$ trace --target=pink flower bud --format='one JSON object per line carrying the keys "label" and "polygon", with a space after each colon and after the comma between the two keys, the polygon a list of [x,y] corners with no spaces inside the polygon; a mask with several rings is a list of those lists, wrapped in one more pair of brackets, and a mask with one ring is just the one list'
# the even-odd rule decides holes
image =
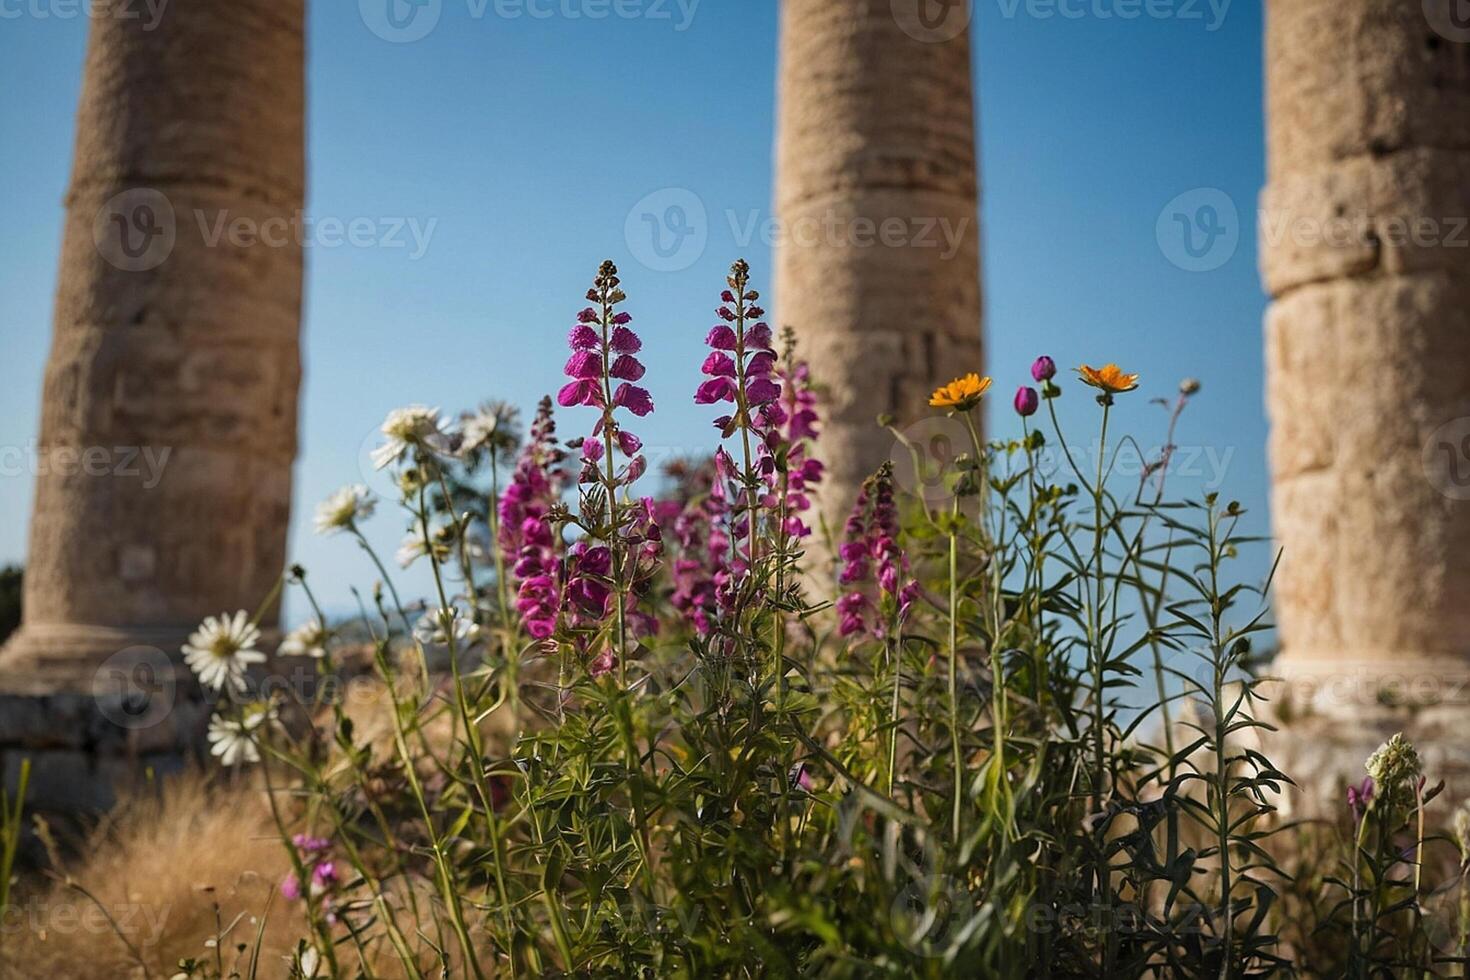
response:
{"label": "pink flower bud", "polygon": [[1028,417],[1034,414],[1039,406],[1039,396],[1036,390],[1028,386],[1022,386],[1017,389],[1013,404],[1017,413],[1023,417]]}

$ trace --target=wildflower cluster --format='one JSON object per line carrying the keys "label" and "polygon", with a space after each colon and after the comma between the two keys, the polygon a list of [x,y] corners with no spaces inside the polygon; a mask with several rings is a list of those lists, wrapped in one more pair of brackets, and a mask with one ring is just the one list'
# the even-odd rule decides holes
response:
{"label": "wildflower cluster", "polygon": [[[1265,590],[1228,583],[1229,562],[1249,545],[1237,503],[1168,500],[1113,486],[1108,424],[1116,400],[1141,386],[1139,377],[1112,364],[1076,372],[1096,394],[1099,462],[1089,473],[1069,455],[1058,473],[1039,458],[1044,440],[1067,441],[1054,409],[1063,394],[1052,358],[1037,357],[1012,400],[1019,438],[985,438],[980,418],[994,380],[966,366],[929,401],[967,436],[941,474],[947,499],[911,496],[886,462],[859,488],[823,485],[819,382],[787,332],[778,350],[747,263],[735,262],[726,278],[697,381],[682,396],[711,409],[719,441],[711,456],[674,465],[661,498],[635,429],[655,408],[618,269],[604,262],[570,331],[566,379],[521,434],[512,409],[491,403],[451,424],[421,405],[391,413],[376,460],[392,472],[411,523],[410,557],[433,573],[434,594],[407,605],[361,530],[377,502],[360,486],[338,492],[318,510],[318,529],[364,548],[379,578],[357,621],[330,624],[301,572],[291,574],[315,613],[279,649],[332,672],[352,637],[364,637],[384,701],[381,718],[358,718],[335,703],[268,704],[236,703],[263,657],[257,616],[210,618],[185,648],[189,663],[222,699],[211,737],[222,763],[253,766],[266,787],[294,873],[281,888],[310,931],[290,967],[301,975],[501,976],[583,975],[1264,976],[1282,968],[1281,906],[1293,886],[1272,854],[1285,778],[1256,745],[1267,740],[1250,643],[1268,624],[1246,604]],[[1352,865],[1320,886],[1345,975],[1368,976],[1391,963],[1429,969],[1420,900],[1426,791],[1418,753],[1394,738],[1368,762],[1369,779],[1350,790]],[[815,540],[819,508],[851,489],[857,496],[837,541]],[[835,584],[800,556],[820,543],[841,562]],[[1199,388],[1186,383],[1169,417],[1170,442],[1184,404]],[[1170,703],[1196,701],[1186,726],[1172,724]],[[557,425],[586,434],[562,443]],[[300,833],[325,825],[331,841]]]}
{"label": "wildflower cluster", "polygon": [[334,906],[335,895],[342,883],[337,863],[331,856],[332,843],[329,839],[302,834],[292,836],[291,844],[296,854],[296,862],[303,873],[292,872],[281,882],[280,893],[289,901],[308,900],[322,907],[329,921],[335,921],[336,913]]}

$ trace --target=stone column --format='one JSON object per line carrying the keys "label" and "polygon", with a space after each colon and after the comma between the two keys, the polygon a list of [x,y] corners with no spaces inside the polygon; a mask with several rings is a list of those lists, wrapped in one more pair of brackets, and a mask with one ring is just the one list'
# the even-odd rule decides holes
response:
{"label": "stone column", "polygon": [[967,3],[924,0],[782,0],[776,207],[782,230],[776,253],[775,323],[793,326],[818,382],[827,387],[821,454],[829,469],[823,507],[837,534],[859,484],[894,452],[893,440],[874,420],[890,412],[905,426],[921,416],[932,388],[962,373],[982,370],[978,187]]}
{"label": "stone column", "polygon": [[44,382],[38,475],[26,567],[23,626],[0,655],[0,686],[56,690],[88,684],[97,665],[122,649],[154,648],[177,661],[179,643],[204,615],[257,606],[282,571],[296,435],[302,267],[299,221],[304,195],[304,0],[193,0],[168,4],[156,22],[136,2],[108,0],[92,16],[66,214],[51,349]]}
{"label": "stone column", "polygon": [[1325,726],[1354,744],[1345,764],[1361,778],[1361,751],[1401,725],[1433,741],[1446,725],[1463,741],[1470,663],[1470,230],[1470,31],[1455,33],[1448,6],[1400,0],[1272,0],[1267,4],[1268,174],[1260,226],[1262,273],[1272,300],[1266,320],[1273,520],[1283,557],[1274,592],[1282,646],[1279,670],[1292,683],[1289,710],[1354,720]]}

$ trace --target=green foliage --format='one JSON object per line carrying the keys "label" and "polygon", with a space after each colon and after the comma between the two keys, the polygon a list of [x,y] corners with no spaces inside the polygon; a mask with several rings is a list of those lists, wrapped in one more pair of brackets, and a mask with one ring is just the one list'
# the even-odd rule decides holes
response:
{"label": "green foliage", "polygon": [[[887,466],[868,483],[858,516],[890,527],[875,547],[896,579],[871,586],[862,629],[834,630],[839,596],[788,526],[788,446],[762,471],[747,442],[728,463],[727,494],[683,471],[674,513],[690,517],[713,496],[731,503],[733,574],[707,630],[673,605],[669,567],[698,556],[648,530],[649,512],[614,471],[612,409],[602,415],[607,465],[585,468],[577,503],[549,514],[563,559],[571,541],[607,549],[606,568],[589,574],[610,596],[604,618],[578,619],[568,598],[552,637],[531,638],[511,605],[513,556],[476,557],[471,540],[500,540],[496,509],[474,499],[505,478],[497,454],[452,459],[426,438],[403,461],[398,485],[435,577],[439,640],[417,630],[389,580],[365,612],[392,737],[372,739],[338,703],[300,705],[312,725],[254,729],[298,880],[310,880],[315,863],[289,833],[300,825],[326,837],[342,873],[301,900],[323,974],[347,976],[386,955],[408,976],[1251,977],[1313,971],[1296,953],[1319,942],[1354,976],[1441,969],[1418,912],[1421,885],[1402,849],[1424,848],[1422,791],[1387,787],[1361,821],[1343,873],[1290,876],[1280,863],[1278,802],[1290,781],[1270,760],[1253,644],[1264,631],[1266,586],[1232,582],[1231,563],[1255,542],[1240,533],[1237,502],[1166,500],[1167,453],[1132,487],[1115,478],[1107,425],[1117,388],[1098,395],[1096,463],[1081,466],[1056,421],[1057,384],[1046,382],[1049,436],[1024,421],[1018,438],[984,442],[968,406],[948,418],[963,448],[942,461],[940,483],[908,496]],[[1284,943],[1282,906],[1317,903],[1319,928]],[[592,294],[604,336],[622,294],[606,265]],[[432,645],[447,645],[448,679],[423,669]],[[742,392],[727,436],[752,418]],[[1048,467],[1041,451],[1055,439],[1064,468]],[[917,458],[933,450],[895,435]]]}
{"label": "green foliage", "polygon": [[[8,921],[9,902],[15,861],[23,829],[23,816],[30,774],[30,759],[20,762],[14,800],[4,788],[0,786],[0,922]],[[0,928],[0,947],[4,946],[5,930]]]}
{"label": "green foliage", "polygon": [[19,566],[8,566],[0,569],[0,643],[4,642],[21,624],[23,572]]}

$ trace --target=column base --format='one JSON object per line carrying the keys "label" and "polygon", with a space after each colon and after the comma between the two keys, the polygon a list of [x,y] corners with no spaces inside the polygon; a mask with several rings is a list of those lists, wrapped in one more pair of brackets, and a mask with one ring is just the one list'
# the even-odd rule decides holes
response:
{"label": "column base", "polygon": [[1418,748],[1430,786],[1443,779],[1453,800],[1470,794],[1470,661],[1448,656],[1315,656],[1295,651],[1275,662],[1272,679],[1258,689],[1269,700],[1259,714],[1279,731],[1266,734],[1257,747],[1298,784],[1283,802],[1283,811],[1295,816],[1319,816],[1341,809],[1347,785],[1362,782],[1366,758],[1395,732],[1403,732]]}
{"label": "column base", "polygon": [[182,663],[181,647],[194,627],[114,627],[79,624],[24,623],[0,650],[0,690],[40,693],[89,693],[110,682],[107,674],[122,671],[132,675],[144,667],[158,674],[170,674],[176,682],[188,679]]}

